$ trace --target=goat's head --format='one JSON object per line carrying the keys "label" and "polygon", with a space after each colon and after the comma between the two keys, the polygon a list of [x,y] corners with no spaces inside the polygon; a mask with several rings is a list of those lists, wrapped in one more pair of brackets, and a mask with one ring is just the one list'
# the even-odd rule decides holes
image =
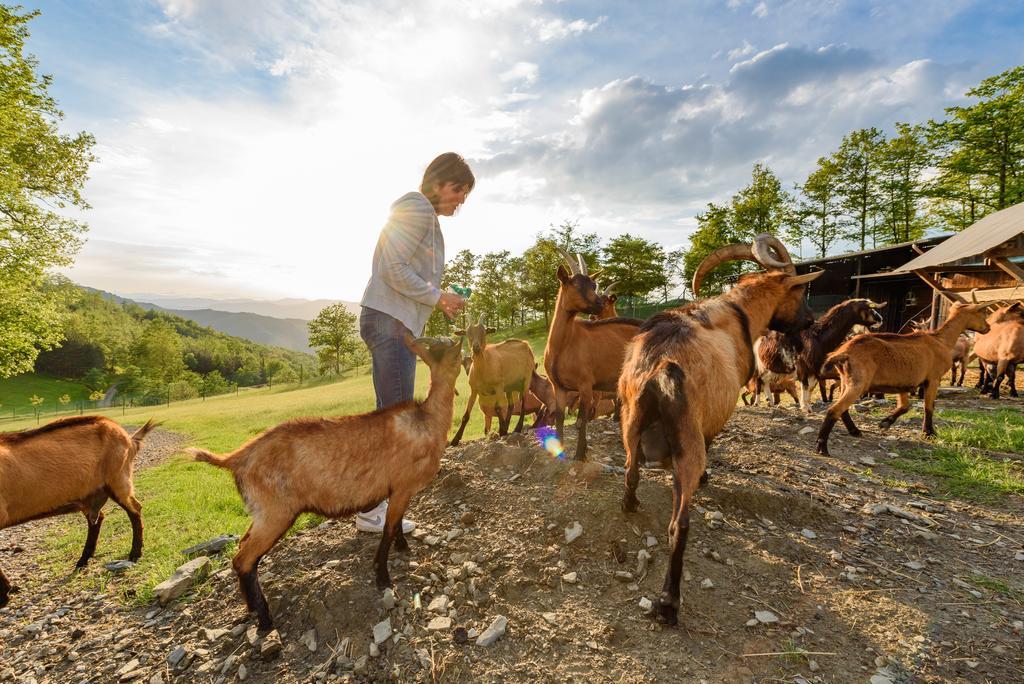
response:
{"label": "goat's head", "polygon": [[[496,333],[496,328],[486,326],[486,318],[485,314],[481,314],[478,319],[478,323],[467,326],[464,331],[456,331],[457,334],[465,336],[467,340],[472,354],[476,355],[482,352],[486,347],[486,335]],[[466,369],[468,371],[468,365]]]}
{"label": "goat's head", "polygon": [[1014,321],[1024,321],[1024,303],[1018,301],[1004,306],[1000,307],[990,314],[987,321],[990,325],[1003,322]]}
{"label": "goat's head", "polygon": [[989,331],[988,315],[987,310],[989,305],[986,303],[977,303],[972,290],[972,298],[975,302],[971,304],[956,302],[950,308],[947,320],[963,319],[965,329],[972,330],[983,334]]}
{"label": "goat's head", "polygon": [[462,365],[467,375],[471,374],[470,373],[470,369],[472,364],[472,357],[469,355],[463,355],[462,360]]}
{"label": "goat's head", "polygon": [[887,307],[887,303],[878,304],[868,299],[853,299],[849,301],[850,307],[855,319],[855,323],[863,326],[871,330],[877,330],[884,324],[884,318],[878,311]]}
{"label": "goat's head", "polygon": [[563,259],[563,264],[558,265],[557,276],[560,282],[559,296],[563,307],[571,313],[579,313],[600,314],[604,306],[605,297],[598,289],[594,277],[588,274],[587,266],[581,254],[576,254],[575,259],[569,255],[565,250],[559,249]]}
{"label": "goat's head", "polygon": [[454,339],[447,337],[429,337],[413,338],[411,334],[406,336],[405,341],[406,346],[430,367],[432,378],[436,377],[447,381],[454,385],[455,381],[462,369],[461,361],[462,355],[461,333],[455,333],[459,336]]}
{"label": "goat's head", "polygon": [[804,329],[814,322],[813,315],[806,301],[806,285],[825,272],[818,271],[798,276],[787,249],[775,236],[765,233],[756,236],[752,244],[733,244],[715,250],[699,265],[693,277],[693,292],[698,295],[703,278],[717,266],[730,261],[739,260],[753,261],[768,270],[768,274],[759,276],[766,285],[771,282],[784,293],[776,302],[769,328],[782,332],[792,332]]}

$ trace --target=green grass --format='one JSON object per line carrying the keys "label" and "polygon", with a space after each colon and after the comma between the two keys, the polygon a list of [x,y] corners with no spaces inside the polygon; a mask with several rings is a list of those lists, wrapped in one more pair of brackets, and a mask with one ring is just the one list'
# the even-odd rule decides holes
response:
{"label": "green grass", "polygon": [[962,447],[970,447],[1007,453],[1024,453],[1024,414],[1017,408],[994,411],[943,410],[937,412],[942,419],[953,422],[953,424],[937,426],[940,439],[945,443]]}
{"label": "green grass", "polygon": [[891,460],[891,465],[905,472],[936,477],[939,493],[945,496],[980,502],[994,502],[1010,494],[1024,495],[1024,470],[1020,463],[1009,461],[997,461],[973,449],[956,446],[939,445],[929,450],[916,449]]}
{"label": "green grass", "polygon": [[[101,568],[102,563],[126,557],[131,541],[131,527],[123,511],[111,503],[105,508],[107,514],[97,548],[97,556],[88,571],[73,578],[70,585],[117,593],[132,602],[146,603],[152,600],[152,587],[169,576],[185,559],[180,550],[224,533],[242,534],[250,521],[228,473],[205,464],[197,464],[180,455],[137,474],[135,481],[138,498],[142,501],[145,526],[144,556],[138,565],[115,578]],[[306,416],[355,414],[374,409],[374,396],[370,374],[363,372],[330,384],[280,385],[272,388],[242,389],[239,393],[172,403],[168,406],[100,410],[124,424],[140,425],[150,417],[163,422],[166,429],[189,436],[189,444],[221,453],[234,449],[263,430],[291,418]],[[55,532],[47,541],[44,561],[56,576],[66,576],[84,545],[86,526],[80,516],[66,516],[58,520]],[[469,395],[468,378],[462,373],[458,379],[451,437],[462,418]],[[503,336],[528,339],[540,358],[546,336],[542,324]],[[483,433],[483,415],[474,410],[463,439],[479,438]],[[417,367],[416,396],[425,397],[429,383],[428,369],[420,362]],[[3,423],[4,431],[36,426],[35,418]],[[320,518],[304,515],[296,524],[296,528],[318,524]]]}
{"label": "green grass", "polygon": [[57,407],[63,408],[58,402],[58,398],[67,393],[73,403],[80,401],[88,401],[90,390],[79,383],[40,375],[33,373],[28,373],[0,380],[0,418],[10,418],[16,409],[18,415],[25,415],[36,410],[28,399],[34,395],[44,398],[45,402],[41,407],[43,415],[52,414]]}
{"label": "green grass", "polygon": [[971,575],[967,579],[972,583],[981,588],[1003,595],[1019,604],[1024,605],[1024,590],[1012,587],[1004,581],[983,575]]}

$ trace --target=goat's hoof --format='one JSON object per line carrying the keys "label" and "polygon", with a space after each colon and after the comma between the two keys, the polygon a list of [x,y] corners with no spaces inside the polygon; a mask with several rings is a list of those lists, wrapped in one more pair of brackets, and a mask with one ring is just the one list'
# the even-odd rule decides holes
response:
{"label": "goat's hoof", "polygon": [[376,586],[378,590],[384,590],[392,587],[393,585],[391,579],[389,575],[382,576],[378,576],[376,579]]}
{"label": "goat's hoof", "polygon": [[887,429],[892,426],[892,421],[886,420],[882,420],[879,424],[880,429]]}
{"label": "goat's hoof", "polygon": [[669,603],[665,603],[661,599],[657,599],[654,604],[652,613],[654,617],[658,622],[667,626],[676,626],[678,623],[678,609]]}
{"label": "goat's hoof", "polygon": [[854,428],[856,429],[848,431],[848,434],[853,437],[858,438],[863,436],[863,434],[861,430]]}
{"label": "goat's hoof", "polygon": [[827,457],[831,456],[828,450],[827,443],[822,441],[819,441],[816,448],[816,453]]}
{"label": "goat's hoof", "polygon": [[395,539],[394,545],[396,550],[400,552],[404,552],[409,550],[409,545],[407,541],[404,536]]}
{"label": "goat's hoof", "polygon": [[628,495],[624,497],[622,504],[622,508],[623,512],[628,513],[635,513],[638,509],[639,503],[638,499],[634,496]]}
{"label": "goat's hoof", "polygon": [[139,552],[133,552],[128,555],[128,560],[131,562],[138,562],[142,555],[141,551]]}
{"label": "goat's hoof", "polygon": [[257,625],[257,633],[260,635],[265,635],[274,630],[273,621],[269,617],[265,620],[260,618]]}
{"label": "goat's hoof", "polygon": [[1012,389],[1009,393],[1009,396],[1015,398],[1016,398],[1019,396],[1017,391],[1013,390]]}
{"label": "goat's hoof", "polygon": [[699,487],[702,487],[708,484],[709,478],[709,473],[705,470],[701,476],[699,482]]}

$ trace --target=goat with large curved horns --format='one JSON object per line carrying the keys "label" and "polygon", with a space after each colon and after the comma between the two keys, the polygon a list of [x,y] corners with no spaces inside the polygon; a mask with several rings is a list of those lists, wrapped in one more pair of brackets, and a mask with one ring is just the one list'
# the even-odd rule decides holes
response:
{"label": "goat with large curved horns", "polygon": [[669,530],[671,558],[663,589],[654,613],[659,621],[674,625],[678,619],[680,581],[692,500],[705,472],[708,446],[731,416],[740,392],[755,370],[752,342],[769,328],[790,333],[808,326],[814,320],[806,303],[806,284],[821,275],[821,271],[798,276],[786,249],[773,235],[761,234],[752,245],[736,244],[717,249],[699,265],[693,280],[693,291],[699,292],[702,281],[713,268],[732,260],[749,260],[764,266],[769,272],[741,276],[737,284],[723,295],[656,314],[643,323],[627,351],[617,390],[621,403],[622,434],[627,456],[623,509],[630,513],[638,508],[639,464],[658,460],[673,472],[673,508]]}

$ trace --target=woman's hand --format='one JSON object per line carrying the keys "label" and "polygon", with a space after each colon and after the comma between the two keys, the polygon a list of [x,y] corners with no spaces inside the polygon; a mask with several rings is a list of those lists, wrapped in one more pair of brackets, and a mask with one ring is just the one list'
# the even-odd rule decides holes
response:
{"label": "woman's hand", "polygon": [[436,308],[440,309],[449,319],[454,319],[458,312],[462,310],[466,303],[465,299],[457,294],[450,292],[442,291]]}

